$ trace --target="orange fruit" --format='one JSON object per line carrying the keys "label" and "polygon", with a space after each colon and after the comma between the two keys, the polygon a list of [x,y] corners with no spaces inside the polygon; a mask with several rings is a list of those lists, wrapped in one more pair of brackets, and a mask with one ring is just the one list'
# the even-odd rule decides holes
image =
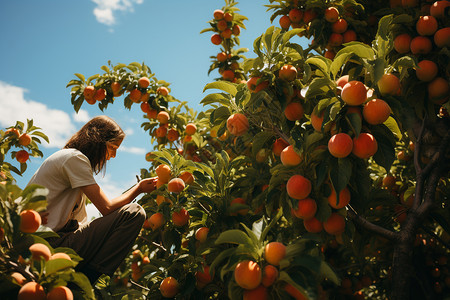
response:
{"label": "orange fruit", "polygon": [[283,16],[279,19],[279,23],[281,28],[286,30],[289,29],[290,25],[291,25],[291,21],[289,17],[290,16],[285,15]]}
{"label": "orange fruit", "polygon": [[280,70],[279,71],[279,76],[280,78],[289,82],[294,81],[297,75],[297,69],[293,66],[289,64],[285,64],[287,65],[282,66]]}
{"label": "orange fruit", "polygon": [[326,232],[333,235],[338,235],[343,233],[345,229],[345,218],[339,214],[337,213],[332,213],[328,219],[323,223],[323,227]]}
{"label": "orange fruit", "polygon": [[353,142],[351,138],[348,134],[344,133],[340,133],[333,135],[328,142],[328,149],[331,155],[338,158],[343,158],[348,156],[352,151],[353,146]]}
{"label": "orange fruit", "polygon": [[207,236],[209,231],[209,228],[207,227],[201,227],[197,229],[195,233],[195,239],[202,243],[206,241],[207,240]]}
{"label": "orange fruit", "polygon": [[282,150],[280,156],[281,161],[284,166],[294,166],[298,165],[302,161],[302,157],[295,151],[293,146],[291,145],[289,145]]}
{"label": "orange fruit", "polygon": [[414,55],[424,55],[430,53],[432,49],[432,45],[431,41],[428,37],[422,36],[416,36],[418,37],[414,37],[411,41],[410,47],[411,51]]}
{"label": "orange fruit", "polygon": [[335,7],[328,7],[325,11],[324,16],[326,21],[331,22],[329,23],[334,23],[338,20],[339,16],[339,12],[337,8]]}
{"label": "orange fruit", "polygon": [[360,105],[366,101],[367,97],[367,91],[366,86],[362,82],[353,80],[355,81],[350,81],[346,84],[344,86],[341,93],[342,100],[349,105],[353,106],[357,106]]}
{"label": "orange fruit", "polygon": [[26,163],[29,158],[29,153],[25,150],[20,150],[16,152],[15,156],[16,160],[20,163]]}
{"label": "orange fruit", "polygon": [[164,86],[160,86],[162,87],[158,87],[156,91],[156,93],[162,96],[168,96],[169,92],[168,88]]}
{"label": "orange fruit", "polygon": [[244,290],[243,295],[243,300],[264,300],[268,299],[268,294],[267,289],[264,285],[260,285],[254,289],[250,290]]}
{"label": "orange fruit", "polygon": [[434,42],[438,48],[449,47],[450,47],[450,27],[446,27],[444,28],[438,29],[434,35],[433,40],[434,38]]}
{"label": "orange fruit", "polygon": [[164,111],[160,111],[157,115],[156,119],[157,119],[159,123],[163,125],[168,123],[168,121],[170,118],[169,114],[167,113],[169,112]]}
{"label": "orange fruit", "polygon": [[227,128],[230,133],[236,136],[241,136],[245,134],[248,131],[249,127],[249,123],[247,118],[244,114],[238,113],[236,113],[232,115],[227,119]]}
{"label": "orange fruit", "polygon": [[323,229],[323,225],[317,218],[313,217],[313,218],[305,220],[304,218],[303,223],[303,224],[306,230],[307,231],[311,233],[318,233],[322,231]]}
{"label": "orange fruit", "polygon": [[262,280],[262,272],[260,267],[255,261],[245,260],[238,263],[235,268],[234,273],[234,277],[237,284],[241,287],[245,289],[250,290],[254,289],[259,286]]}
{"label": "orange fruit", "polygon": [[284,140],[285,139],[279,138],[277,139],[276,139],[272,146],[272,151],[276,156],[280,156],[284,148],[285,150],[285,148],[290,145]]}
{"label": "orange fruit", "polygon": [[28,282],[22,286],[18,293],[17,300],[45,300],[47,299],[46,294],[44,289],[41,285],[36,282]]}
{"label": "orange fruit", "polygon": [[317,204],[315,200],[310,198],[305,198],[307,199],[302,199],[298,201],[298,204],[297,209],[294,210],[294,214],[297,218],[306,219],[310,219],[315,216],[315,215],[317,211]]}
{"label": "orange fruit", "polygon": [[385,74],[378,80],[377,85],[382,96],[383,95],[395,95],[400,88],[400,81],[398,77],[391,73],[386,73],[388,74]]}
{"label": "orange fruit", "polygon": [[264,257],[266,261],[272,265],[277,266],[279,265],[281,260],[285,257],[286,253],[286,247],[283,243],[277,242],[270,242],[265,246],[264,253]]}
{"label": "orange fruit", "polygon": [[256,93],[268,87],[269,83],[268,81],[263,81],[259,82],[260,78],[261,77],[251,77],[246,83],[248,88],[252,93]]}
{"label": "orange fruit", "polygon": [[359,158],[364,159],[366,159],[372,156],[376,153],[378,149],[378,145],[376,139],[369,133],[360,133],[358,137],[353,138],[353,146],[352,153]]}
{"label": "orange fruit", "polygon": [[167,191],[173,193],[179,193],[183,191],[185,187],[185,183],[182,179],[178,178],[173,178],[168,182]]}
{"label": "orange fruit", "polygon": [[299,120],[303,118],[304,113],[304,109],[301,103],[297,102],[290,102],[286,107],[284,111],[285,116],[288,120],[293,121]]}
{"label": "orange fruit", "polygon": [[279,272],[277,268],[270,264],[267,264],[263,269],[262,285],[266,287],[268,287],[272,285],[278,278],[279,274]]}
{"label": "orange fruit", "polygon": [[27,146],[31,143],[32,139],[30,135],[26,133],[24,133],[20,135],[19,140],[19,144],[23,146]]}
{"label": "orange fruit", "polygon": [[53,254],[50,258],[50,260],[57,259],[62,259],[71,260],[71,258],[67,253],[60,252]]}
{"label": "orange fruit", "polygon": [[428,87],[428,97],[433,103],[441,105],[449,100],[449,85],[448,80],[445,79],[441,77],[437,77],[429,83],[427,89]]}
{"label": "orange fruit", "polygon": [[416,23],[416,29],[420,36],[430,36],[434,34],[437,31],[438,27],[438,23],[436,19],[432,16],[420,16],[418,21]]}
{"label": "orange fruit", "polygon": [[188,224],[190,216],[189,212],[186,209],[182,208],[182,209],[177,212],[178,211],[174,211],[172,214],[172,221],[174,225],[178,227],[182,227],[187,224]]}
{"label": "orange fruit", "polygon": [[177,280],[175,278],[171,277],[166,277],[161,283],[159,288],[161,293],[163,297],[169,298],[173,298],[174,297],[178,294],[179,290],[179,284]]}
{"label": "orange fruit", "polygon": [[380,99],[372,99],[364,105],[363,110],[363,116],[366,122],[372,125],[376,125],[384,123],[389,117],[391,112],[390,106],[384,101]]}
{"label": "orange fruit", "polygon": [[27,233],[35,233],[41,224],[42,220],[40,214],[34,210],[30,209],[31,210],[25,210],[20,213],[20,223],[19,228],[22,232]]}
{"label": "orange fruit", "polygon": [[31,252],[33,260],[40,261],[41,258],[44,258],[45,262],[49,260],[51,256],[51,252],[49,248],[44,244],[40,243],[35,243],[29,247],[29,251]]}
{"label": "orange fruit", "polygon": [[347,21],[346,20],[341,18],[342,19],[339,19],[335,22],[332,25],[332,32],[341,34],[347,31],[348,25]]}
{"label": "orange fruit", "polygon": [[409,52],[410,52],[410,47],[411,41],[412,39],[410,35],[406,33],[405,33],[398,35],[394,40],[394,49],[400,54],[405,54]]}
{"label": "orange fruit", "polygon": [[291,176],[287,182],[286,187],[288,195],[292,198],[297,200],[304,199],[308,197],[310,193],[312,188],[310,180],[309,180],[301,175],[296,174],[296,175]]}
{"label": "orange fruit", "polygon": [[418,63],[418,67],[416,70],[416,75],[419,80],[426,82],[428,82],[434,79],[437,75],[438,71],[438,67],[436,63],[432,61],[428,60],[423,60]]}
{"label": "orange fruit", "polygon": [[334,187],[331,187],[331,192],[327,199],[330,206],[336,209],[340,209],[344,207],[349,204],[351,197],[350,190],[346,187],[339,192],[339,200],[337,199],[337,195],[335,190]]}
{"label": "orange fruit", "polygon": [[161,164],[156,167],[155,171],[157,175],[159,180],[164,183],[166,183],[170,180],[171,176],[171,169],[168,165],[162,164]]}
{"label": "orange fruit", "polygon": [[54,287],[47,295],[47,300],[73,300],[74,298],[73,294],[71,290],[65,286],[57,286],[59,287]]}

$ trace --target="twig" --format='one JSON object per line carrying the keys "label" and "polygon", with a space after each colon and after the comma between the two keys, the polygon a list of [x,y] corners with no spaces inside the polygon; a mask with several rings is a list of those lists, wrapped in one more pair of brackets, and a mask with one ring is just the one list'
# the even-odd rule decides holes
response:
{"label": "twig", "polygon": [[348,210],[347,210],[349,218],[353,220],[354,222],[362,227],[367,230],[377,234],[391,241],[395,241],[398,237],[397,233],[393,232],[378,225],[374,224],[370,222],[366,219],[362,217],[349,205],[348,206]]}
{"label": "twig", "polygon": [[136,282],[132,279],[129,279],[129,280],[131,284],[136,286],[147,291],[150,291],[150,289],[148,289],[148,288],[141,285]]}
{"label": "twig", "polygon": [[144,240],[149,243],[150,243],[156,247],[164,251],[167,251],[167,249],[163,246],[162,245],[155,242],[151,241],[146,238],[142,236],[140,236],[138,237]]}
{"label": "twig", "polygon": [[4,263],[8,268],[18,272],[22,274],[28,281],[36,281],[37,279],[35,275],[29,271],[20,266],[16,263],[10,260],[9,260],[2,257],[0,258],[3,265]]}

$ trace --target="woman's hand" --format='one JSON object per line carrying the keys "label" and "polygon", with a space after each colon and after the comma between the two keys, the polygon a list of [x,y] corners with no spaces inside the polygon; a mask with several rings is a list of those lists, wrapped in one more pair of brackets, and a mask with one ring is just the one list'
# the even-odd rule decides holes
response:
{"label": "woman's hand", "polygon": [[156,189],[156,185],[157,177],[153,177],[151,178],[147,178],[142,180],[138,183],[140,192],[145,193],[149,193],[155,190]]}

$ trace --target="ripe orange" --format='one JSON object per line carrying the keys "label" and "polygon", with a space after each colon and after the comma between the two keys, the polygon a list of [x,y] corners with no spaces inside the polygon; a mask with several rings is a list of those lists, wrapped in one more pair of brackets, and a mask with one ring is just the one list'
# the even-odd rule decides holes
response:
{"label": "ripe orange", "polygon": [[150,114],[151,110],[151,108],[148,102],[142,102],[140,106],[142,112],[147,113],[145,114]]}
{"label": "ripe orange", "polygon": [[169,112],[164,111],[160,111],[157,115],[156,118],[161,125],[167,124],[169,119],[170,119],[170,117],[168,113]]}
{"label": "ripe orange", "polygon": [[284,166],[294,166],[298,165],[302,161],[302,157],[295,151],[293,146],[291,145],[289,145],[282,150],[280,156],[281,161]]}
{"label": "ripe orange", "polygon": [[203,270],[198,270],[195,275],[197,280],[197,284],[201,283],[204,285],[205,285],[211,282],[213,278],[213,276],[210,272],[210,267],[207,265],[203,265]]}
{"label": "ripe orange", "polygon": [[156,119],[158,112],[156,109],[150,109],[148,113],[147,112],[147,117],[150,119]]}
{"label": "ripe orange", "polygon": [[160,86],[162,87],[158,87],[156,91],[156,93],[162,96],[168,96],[169,92],[168,88],[164,86]]}
{"label": "ripe orange", "polygon": [[222,77],[224,80],[233,81],[234,77],[235,79],[235,75],[234,71],[230,70],[224,70],[222,74]]}
{"label": "ripe orange", "polygon": [[268,294],[267,289],[264,285],[260,285],[254,289],[250,290],[244,290],[243,295],[243,300],[267,300],[268,298]]}
{"label": "ripe orange", "polygon": [[349,189],[346,187],[339,192],[339,203],[338,201],[336,192],[334,188],[335,187],[331,187],[331,192],[327,199],[330,206],[336,209],[340,209],[344,207],[349,204],[351,196]]}
{"label": "ripe orange", "polygon": [[179,136],[179,134],[177,130],[172,128],[168,131],[167,135],[167,139],[171,142],[175,142],[174,141],[178,140]]}
{"label": "ripe orange", "polygon": [[291,24],[291,21],[288,15],[283,15],[285,16],[282,16],[279,20],[280,27],[283,29],[288,30]]}
{"label": "ripe orange", "polygon": [[405,54],[409,52],[410,52],[410,47],[411,41],[412,39],[410,35],[406,33],[405,33],[398,35],[394,40],[394,49],[400,54]]}
{"label": "ripe orange", "polygon": [[285,257],[286,253],[286,247],[283,243],[277,242],[270,242],[265,246],[264,253],[264,257],[266,261],[272,265],[277,266],[279,265],[281,260]]}
{"label": "ripe orange", "polygon": [[47,295],[47,300],[73,300],[74,298],[73,294],[71,290],[65,286],[57,286],[59,287],[54,287]]}
{"label": "ripe orange", "polygon": [[32,281],[27,283],[22,286],[18,293],[17,300],[45,300],[47,299],[46,294],[43,287],[41,285],[36,282]]}
{"label": "ripe orange", "polygon": [[268,287],[272,285],[278,278],[279,272],[277,268],[270,264],[267,264],[263,269],[262,285],[266,287]]}
{"label": "ripe orange", "polygon": [[303,118],[304,113],[304,109],[301,103],[297,102],[290,102],[286,107],[284,111],[285,116],[288,120],[293,121],[299,120]]}
{"label": "ripe orange", "polygon": [[380,99],[372,99],[364,105],[363,110],[363,116],[367,123],[371,124],[372,125],[376,125],[384,123],[389,117],[391,110],[388,104],[384,101]]}
{"label": "ripe orange", "polygon": [[285,139],[279,138],[277,139],[276,139],[272,146],[272,151],[276,156],[280,156],[284,148],[285,150],[285,148],[290,145],[284,140]]}
{"label": "ripe orange", "polygon": [[20,135],[19,140],[19,144],[23,146],[27,146],[31,143],[32,139],[30,135],[26,133],[24,133]]}
{"label": "ripe orange", "polygon": [[29,158],[29,153],[25,150],[20,150],[16,152],[15,156],[16,160],[20,163],[26,163]]}
{"label": "ripe orange", "polygon": [[426,82],[428,82],[432,80],[436,77],[438,72],[438,68],[437,64],[432,61],[428,60],[423,60],[418,63],[418,67],[416,70],[416,75],[419,80]]}
{"label": "ripe orange", "polygon": [[248,290],[254,289],[259,286],[262,280],[262,272],[260,267],[255,261],[245,260],[238,263],[235,268],[234,273],[234,277],[237,284],[241,287]]}
{"label": "ripe orange", "polygon": [[442,105],[443,104],[448,101],[449,97],[449,84],[447,80],[441,77],[436,77],[435,79],[428,84],[428,96],[429,100],[436,104]]}
{"label": "ripe orange", "polygon": [[207,236],[209,232],[209,228],[207,227],[201,227],[197,229],[195,233],[195,239],[202,243],[206,241],[207,240]]}
{"label": "ripe orange", "polygon": [[35,243],[29,247],[29,251],[31,252],[33,260],[40,261],[42,257],[45,261],[48,261],[49,260],[51,256],[51,252],[47,245],[40,243]]}
{"label": "ripe orange", "polygon": [[378,145],[376,139],[369,133],[360,133],[358,137],[353,138],[353,146],[352,153],[359,158],[364,159],[366,159],[372,156],[376,153],[378,149]]}
{"label": "ripe orange", "polygon": [[328,46],[331,47],[338,47],[342,45],[343,41],[343,35],[338,33],[331,33],[331,34],[328,41]]}
{"label": "ripe orange", "polygon": [[338,235],[343,233],[345,229],[345,218],[339,214],[337,213],[332,213],[328,219],[323,223],[323,227],[326,232],[333,235]]}
{"label": "ripe orange", "polygon": [[214,19],[219,20],[223,19],[224,17],[224,12],[222,10],[218,9],[213,12]]}
{"label": "ripe orange", "polygon": [[142,95],[141,91],[137,89],[132,89],[134,90],[130,91],[129,97],[131,101],[135,102],[133,103],[138,103],[140,100]]}
{"label": "ripe orange", "polygon": [[430,36],[434,34],[437,31],[438,27],[438,23],[436,19],[432,16],[420,16],[418,21],[416,23],[416,29],[420,36]]}
{"label": "ripe orange", "polygon": [[38,229],[41,224],[42,220],[40,214],[34,210],[30,209],[31,210],[25,210],[20,213],[20,223],[19,228],[22,232],[27,233],[34,233]]}
{"label": "ripe orange", "polygon": [[285,64],[287,65],[283,65],[279,71],[279,76],[280,78],[289,82],[294,81],[297,75],[297,69],[293,66],[289,64]]}
{"label": "ripe orange", "polygon": [[292,176],[291,176],[287,182],[286,187],[288,195],[292,198],[297,200],[304,199],[308,197],[312,189],[312,188],[310,180],[301,175],[297,174]]}
{"label": "ripe orange", "polygon": [[182,208],[182,209],[177,212],[178,211],[174,211],[172,214],[172,221],[174,225],[178,227],[182,227],[187,224],[188,224],[190,216],[189,212],[186,209]]}
{"label": "ripe orange", "polygon": [[153,214],[148,219],[148,223],[150,229],[155,230],[163,226],[165,223],[164,215],[162,213],[158,212]]}
{"label": "ripe orange", "polygon": [[112,91],[114,96],[120,96],[121,92],[120,94],[121,88],[121,84],[118,82],[112,82],[110,86],[110,87]]}
{"label": "ripe orange", "polygon": [[329,23],[334,23],[338,20],[339,16],[339,12],[337,8],[335,7],[328,7],[325,11],[324,16],[326,21],[331,22]]}
{"label": "ripe orange", "polygon": [[391,73],[386,73],[388,74],[385,74],[378,80],[377,85],[382,96],[383,95],[395,95],[398,91],[400,88],[400,82],[399,78],[395,75]]}
{"label": "ripe orange", "polygon": [[430,15],[436,18],[441,18],[445,17],[445,8],[449,6],[450,6],[450,2],[446,0],[442,0],[444,1],[436,1],[431,5],[430,10]]}
{"label": "ripe orange", "polygon": [[432,48],[432,44],[430,39],[428,37],[422,36],[417,36],[412,39],[411,42],[410,46],[411,52],[415,55],[427,54],[431,52]]}
{"label": "ripe orange", "polygon": [[84,89],[83,94],[86,101],[91,100],[93,100],[95,93],[95,87],[93,86],[86,86]]}
{"label": "ripe orange", "polygon": [[225,29],[225,30],[221,32],[220,36],[225,39],[230,39],[233,33],[233,31],[229,28]]}
{"label": "ripe orange", "polygon": [[333,135],[328,142],[328,149],[331,155],[338,158],[342,158],[346,157],[352,152],[353,144],[352,138],[347,134],[345,133],[338,133],[334,135]]}
{"label": "ripe orange", "polygon": [[240,26],[238,25],[234,25],[232,29],[232,33],[233,35],[238,36],[240,33]]}
{"label": "ripe orange", "polygon": [[315,200],[310,198],[305,198],[307,199],[302,199],[298,201],[298,204],[297,209],[294,210],[294,215],[298,218],[304,219],[305,220],[310,219],[315,216],[315,215],[317,211],[317,204]]}
{"label": "ripe orange", "polygon": [[5,131],[5,135],[9,135],[13,136],[14,134],[15,138],[19,138],[20,134],[19,130],[15,128],[11,128]]}
{"label": "ripe orange", "polygon": [[342,100],[349,105],[353,106],[357,106],[360,105],[366,101],[367,97],[367,91],[366,86],[362,82],[353,80],[355,81],[350,81],[344,85],[341,94]]}
{"label": "ripe orange", "polygon": [[183,180],[186,183],[184,184],[189,184],[193,183],[195,179],[193,175],[189,172],[185,171],[186,172],[182,172],[179,176],[179,178]]}
{"label": "ripe orange", "polygon": [[303,21],[306,25],[317,17],[317,13],[314,10],[310,9],[306,9],[303,16]]}
{"label": "ripe orange", "polygon": [[107,94],[105,89],[101,88],[96,90],[94,96],[94,100],[99,101],[103,101],[101,100],[105,99],[106,95]]}
{"label": "ripe orange", "polygon": [[168,182],[168,186],[167,188],[168,192],[175,193],[179,193],[183,191],[185,187],[185,183],[182,179],[178,178],[173,178]]}
{"label": "ripe orange", "polygon": [[320,132],[322,131],[322,126],[324,118],[324,109],[319,115],[317,111],[317,106],[316,106],[311,114],[310,119],[312,127],[317,131]]}
{"label": "ripe orange", "polygon": [[396,182],[396,177],[392,175],[389,174],[385,176],[382,181],[382,186],[388,189],[392,189],[395,186]]}
{"label": "ripe orange", "polygon": [[357,40],[357,36],[355,31],[353,30],[347,30],[342,34],[343,36],[343,43],[347,43],[352,41],[356,41]]}
{"label": "ripe orange", "polygon": [[218,53],[216,57],[219,62],[224,62],[226,61],[228,57],[226,53],[225,52],[221,52],[219,53]]}
{"label": "ripe orange", "polygon": [[306,230],[307,231],[311,233],[318,233],[322,231],[323,230],[323,226],[322,224],[317,218],[313,217],[313,218],[307,220],[303,220],[303,224]]}
{"label": "ripe orange", "polygon": [[258,85],[257,83],[260,78],[261,77],[251,77],[247,82],[247,86],[249,90],[253,93],[256,93],[268,87],[269,83],[268,81],[261,81]]}
{"label": "ripe orange", "polygon": [[348,25],[346,20],[341,18],[342,19],[339,19],[335,22],[332,25],[332,32],[341,34],[347,31]]}
{"label": "ripe orange", "polygon": [[226,12],[224,15],[224,17],[225,21],[229,22],[233,21],[233,14],[229,12]]}
{"label": "ripe orange", "polygon": [[175,278],[171,277],[166,277],[161,283],[159,288],[161,293],[163,297],[169,298],[173,298],[174,297],[178,294],[179,290],[179,284],[177,280]]}
{"label": "ripe orange", "polygon": [[161,164],[156,167],[155,171],[157,175],[159,180],[161,180],[161,182],[166,183],[170,180],[171,176],[171,169],[168,165],[162,164]]}
{"label": "ripe orange", "polygon": [[165,137],[167,134],[167,127],[163,126],[161,126],[157,128],[155,132],[156,136],[156,137],[161,138]]}
{"label": "ripe orange", "polygon": [[18,272],[14,272],[11,275],[12,280],[13,278],[13,282],[18,283],[16,284],[22,285],[26,282],[26,278],[20,273]]}
{"label": "ripe orange", "polygon": [[219,31],[223,31],[228,28],[228,25],[226,20],[221,20],[217,22],[217,28]]}
{"label": "ripe orange", "polygon": [[236,113],[232,115],[227,119],[227,128],[230,133],[236,136],[241,136],[245,134],[248,131],[249,127],[249,123],[247,118],[244,114],[238,113]]}
{"label": "ripe orange", "polygon": [[289,18],[289,20],[293,23],[299,23],[302,19],[303,15],[303,11],[299,9],[295,8],[294,8],[290,10],[288,14]]}
{"label": "ripe orange", "polygon": [[437,47],[441,48],[446,47],[450,47],[450,27],[446,27],[438,30],[434,35],[434,41]]}

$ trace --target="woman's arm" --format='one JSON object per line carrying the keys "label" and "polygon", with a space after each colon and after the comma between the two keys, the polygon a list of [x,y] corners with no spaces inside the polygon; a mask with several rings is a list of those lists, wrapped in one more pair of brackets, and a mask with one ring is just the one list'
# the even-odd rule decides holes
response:
{"label": "woman's arm", "polygon": [[129,203],[139,195],[139,194],[152,192],[156,187],[156,178],[148,178],[142,180],[137,184],[119,196],[115,198],[110,200],[103,191],[98,184],[93,184],[81,187],[82,191],[96,207],[100,212],[103,216],[107,215],[117,209]]}

